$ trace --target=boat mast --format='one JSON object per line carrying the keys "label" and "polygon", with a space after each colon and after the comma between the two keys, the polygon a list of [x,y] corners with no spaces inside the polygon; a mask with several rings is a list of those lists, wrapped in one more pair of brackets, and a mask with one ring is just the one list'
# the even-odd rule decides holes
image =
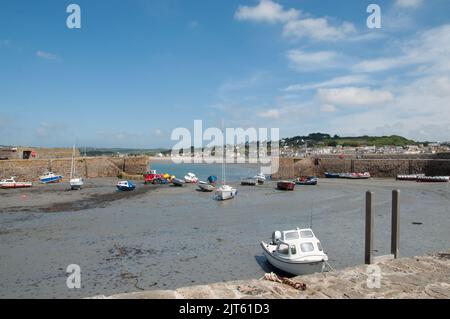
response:
{"label": "boat mast", "polygon": [[224,130],[224,122],[222,118],[222,133],[223,137],[222,154],[222,185],[226,185],[226,176],[225,171],[226,153],[226,146]]}
{"label": "boat mast", "polygon": [[71,169],[70,177],[72,180],[74,173],[74,163],[75,149],[75,145],[74,143],[73,148],[72,156]]}

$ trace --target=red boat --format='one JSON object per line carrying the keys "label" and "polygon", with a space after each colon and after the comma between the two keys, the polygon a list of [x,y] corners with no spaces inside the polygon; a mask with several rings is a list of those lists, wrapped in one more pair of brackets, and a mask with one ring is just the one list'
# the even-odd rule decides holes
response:
{"label": "red boat", "polygon": [[156,170],[150,170],[150,171],[144,174],[144,183],[147,184],[151,183],[152,184],[161,184],[164,179],[163,175],[162,174],[158,174],[157,175]]}
{"label": "red boat", "polygon": [[15,188],[27,188],[32,187],[32,183],[30,182],[16,182],[14,177],[12,177],[9,179],[1,180],[0,183],[0,188],[4,189]]}
{"label": "red boat", "polygon": [[287,191],[293,191],[295,187],[296,183],[291,181],[279,181],[277,184],[277,189]]}

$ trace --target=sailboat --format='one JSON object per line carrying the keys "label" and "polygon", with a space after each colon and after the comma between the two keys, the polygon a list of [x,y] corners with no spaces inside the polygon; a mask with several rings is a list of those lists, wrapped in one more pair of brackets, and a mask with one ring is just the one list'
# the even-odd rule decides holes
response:
{"label": "sailboat", "polygon": [[75,177],[76,175],[76,169],[74,161],[75,153],[75,144],[73,147],[72,160],[71,165],[70,184],[72,190],[79,190],[84,184],[83,178],[79,177]]}
{"label": "sailboat", "polygon": [[226,173],[225,164],[226,160],[225,153],[225,145],[223,151],[222,173],[222,183],[221,187],[218,188],[215,193],[216,197],[216,199],[222,201],[231,199],[235,197],[237,193],[236,189],[226,184]]}

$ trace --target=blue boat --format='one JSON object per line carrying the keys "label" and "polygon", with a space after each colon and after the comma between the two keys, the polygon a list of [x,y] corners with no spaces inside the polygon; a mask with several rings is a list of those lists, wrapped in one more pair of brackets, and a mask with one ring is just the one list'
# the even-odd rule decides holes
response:
{"label": "blue boat", "polygon": [[121,181],[117,183],[116,187],[117,187],[119,191],[131,191],[135,189],[136,187],[134,183],[130,181]]}
{"label": "blue boat", "polygon": [[325,177],[328,178],[340,178],[340,174],[339,173],[329,172],[325,172]]}
{"label": "blue boat", "polygon": [[301,177],[295,180],[295,183],[298,185],[317,185],[318,181],[317,177],[313,176],[309,176],[307,177]]}
{"label": "blue boat", "polygon": [[209,176],[207,180],[210,184],[214,184],[216,183],[218,178],[216,177],[218,176]]}
{"label": "blue boat", "polygon": [[52,172],[48,172],[41,176],[40,177],[40,181],[45,184],[54,183],[60,182],[63,178],[63,176],[61,175],[57,175]]}

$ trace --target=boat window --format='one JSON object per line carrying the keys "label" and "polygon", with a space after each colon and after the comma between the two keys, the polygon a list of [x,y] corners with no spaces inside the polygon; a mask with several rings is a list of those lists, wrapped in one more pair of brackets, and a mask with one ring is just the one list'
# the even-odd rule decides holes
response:
{"label": "boat window", "polygon": [[297,250],[295,245],[291,245],[291,255],[296,255],[297,254]]}
{"label": "boat window", "polygon": [[293,231],[295,232],[289,232],[285,233],[285,240],[292,240],[299,239],[299,236],[297,231]]}
{"label": "boat window", "polygon": [[322,246],[320,242],[317,242],[317,244],[319,251],[323,251],[323,250]]}
{"label": "boat window", "polygon": [[313,234],[312,231],[306,230],[304,231],[300,231],[300,234],[302,238],[311,238],[315,236]]}
{"label": "boat window", "polygon": [[308,242],[310,243],[303,243],[300,245],[302,252],[309,252],[314,251],[314,247],[312,243]]}
{"label": "boat window", "polygon": [[281,254],[286,255],[290,254],[289,253],[289,246],[285,244],[280,244],[278,247],[277,251]]}

